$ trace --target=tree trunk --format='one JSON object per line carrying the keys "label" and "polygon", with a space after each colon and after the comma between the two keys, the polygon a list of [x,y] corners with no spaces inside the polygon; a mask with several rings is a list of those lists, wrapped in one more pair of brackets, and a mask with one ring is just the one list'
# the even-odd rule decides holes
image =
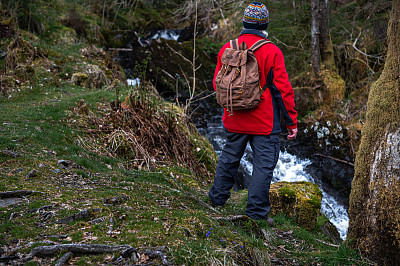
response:
{"label": "tree trunk", "polygon": [[382,265],[394,265],[400,261],[400,137],[400,41],[400,0],[394,0],[388,28],[388,50],[384,69],[379,79],[372,85],[368,99],[366,123],[363,129],[361,142],[355,164],[355,171],[350,198],[349,218],[350,218],[348,238],[356,240],[358,248],[370,258]]}
{"label": "tree trunk", "polygon": [[319,6],[320,12],[320,21],[319,25],[320,29],[320,34],[319,36],[321,60],[323,65],[332,70],[336,71],[336,68],[334,58],[333,47],[329,31],[329,16],[330,18],[329,11],[329,0],[320,0]]}
{"label": "tree trunk", "polygon": [[314,71],[314,73],[318,76],[321,71],[321,64],[330,68],[333,69],[332,62],[334,67],[334,61],[330,60],[333,58],[333,50],[329,32],[329,0],[311,0],[311,12],[312,16],[311,33],[312,57],[312,64]]}
{"label": "tree trunk", "polygon": [[311,26],[312,66],[315,75],[317,79],[321,79],[322,83],[322,91],[324,99],[324,104],[328,107],[334,107],[343,99],[345,91],[345,82],[339,75],[335,63],[333,45],[330,37],[329,28],[329,0],[311,0],[311,6],[312,22]]}
{"label": "tree trunk", "polygon": [[319,4],[319,0],[311,0],[311,12],[312,16],[311,33],[312,58],[312,65],[314,72],[318,77],[319,75],[321,70],[320,65],[320,61],[321,57],[320,52],[320,19]]}

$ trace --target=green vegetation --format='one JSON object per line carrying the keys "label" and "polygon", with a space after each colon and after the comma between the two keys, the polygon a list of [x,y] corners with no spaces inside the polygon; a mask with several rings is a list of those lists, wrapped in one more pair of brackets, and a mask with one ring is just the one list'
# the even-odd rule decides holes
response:
{"label": "green vegetation", "polygon": [[[0,49],[9,53],[0,61],[0,191],[28,190],[41,192],[24,198],[18,204],[0,207],[0,247],[5,247],[6,253],[15,248],[22,254],[28,254],[33,248],[41,245],[74,243],[128,244],[138,249],[141,263],[161,263],[160,258],[153,258],[144,254],[147,249],[154,250],[160,249],[168,256],[168,260],[177,265],[244,264],[262,265],[280,263],[338,265],[369,264],[347,242],[333,245],[333,239],[320,231],[327,219],[321,215],[305,230],[295,218],[277,211],[274,215],[275,227],[271,228],[263,221],[216,221],[215,217],[243,214],[246,204],[246,191],[234,192],[228,204],[223,209],[214,209],[208,203],[207,191],[211,184],[217,158],[209,142],[197,132],[180,106],[162,99],[147,79],[147,74],[163,72],[181,73],[179,66],[190,71],[190,64],[166,47],[166,43],[187,58],[191,58],[193,44],[190,40],[181,45],[163,40],[147,51],[135,70],[141,79],[141,87],[127,87],[125,73],[113,59],[114,54],[97,48],[101,46],[124,47],[136,31],[142,37],[153,29],[178,27],[175,20],[163,18],[173,15],[193,17],[193,5],[179,5],[172,0],[156,9],[147,1],[89,1],[3,1],[0,10],[0,36],[12,36],[0,39]],[[309,34],[308,1],[271,1],[269,8],[271,14],[270,37],[284,51],[290,76],[302,73],[302,81],[307,79],[309,47]],[[199,37],[197,41],[198,66],[202,65],[197,74],[207,76],[214,71],[215,59],[221,44],[240,31],[242,12],[237,12],[231,3],[232,10],[224,9],[226,18],[232,30],[227,32],[218,7],[212,10],[210,23],[218,23],[221,27],[215,32],[207,31],[204,16],[199,21]],[[69,262],[77,265],[115,263],[121,252],[111,254],[74,256]],[[313,212],[320,208],[320,192],[312,190],[313,196],[301,199]],[[283,186],[277,193],[290,204],[299,197],[297,190]],[[58,253],[52,258],[35,258],[26,265],[54,264],[63,254]],[[169,77],[160,77],[159,82],[175,89],[176,84],[183,87],[187,81],[182,78],[177,82]],[[357,9],[357,4],[351,2],[341,9],[350,13]],[[193,26],[189,21],[181,21],[180,26]],[[214,1],[201,1],[204,8]],[[339,46],[340,40],[335,36],[332,41]],[[60,222],[67,217],[74,217],[68,222]],[[286,7],[294,2],[295,7],[290,10]],[[378,44],[374,51],[381,51]],[[174,59],[178,66],[171,64]]]}
{"label": "green vegetation", "polygon": [[[0,186],[3,191],[28,190],[39,191],[45,193],[28,197],[16,206],[2,207],[0,214],[0,246],[16,246],[12,240],[16,239],[26,254],[41,242],[48,240],[58,243],[91,243],[128,244],[142,252],[164,246],[169,260],[178,265],[185,264],[208,265],[214,263],[267,263],[277,261],[294,260],[305,264],[323,262],[333,264],[351,264],[362,262],[361,258],[343,243],[339,248],[322,244],[314,239],[329,242],[330,238],[317,231],[310,232],[298,227],[296,222],[281,215],[276,216],[276,228],[269,228],[265,222],[259,222],[257,227],[250,223],[220,222],[213,220],[214,216],[240,215],[245,207],[246,192],[237,192],[223,209],[215,211],[199,202],[207,202],[206,193],[211,181],[209,177],[196,175],[187,165],[172,161],[157,162],[152,170],[141,170],[121,155],[108,156],[99,151],[101,146],[91,145],[90,132],[97,128],[84,123],[89,118],[100,118],[103,109],[115,99],[115,90],[93,90],[72,85],[67,79],[62,79],[57,87],[50,82],[36,83],[56,77],[60,73],[69,73],[69,77],[73,72],[62,69],[58,73],[44,72],[42,78],[32,82],[32,88],[21,93],[11,92],[12,97],[1,99],[0,117],[1,123],[0,151],[13,151],[18,155],[14,157],[5,152],[0,153]],[[216,166],[208,154],[213,153],[209,143],[200,136],[190,133],[191,142],[201,150],[194,149],[197,160],[204,160],[208,172]],[[70,261],[77,264],[112,262],[112,255],[83,255]],[[146,98],[156,104],[150,108],[161,110],[176,110],[171,115],[183,122],[180,109],[153,96]],[[57,58],[68,58],[76,62],[80,56],[82,46],[73,46],[58,52]],[[100,212],[89,212],[91,216],[63,224],[57,224],[59,220],[89,209],[100,209]],[[121,100],[130,94],[132,89],[122,86],[119,91]],[[28,173],[35,168],[37,175],[28,178]],[[52,258],[41,259],[41,263],[49,264]],[[267,238],[259,233],[259,228],[266,230]],[[81,103],[81,99],[85,99],[86,113]],[[65,166],[59,160],[69,161],[69,165]],[[53,236],[67,235],[62,240]],[[30,247],[29,242],[38,242]],[[113,201],[118,196],[121,200]]]}

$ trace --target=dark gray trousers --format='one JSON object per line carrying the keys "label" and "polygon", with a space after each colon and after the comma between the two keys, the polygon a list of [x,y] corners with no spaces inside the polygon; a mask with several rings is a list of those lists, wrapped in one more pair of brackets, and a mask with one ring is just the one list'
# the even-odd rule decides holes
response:
{"label": "dark gray trousers", "polygon": [[273,171],[279,158],[280,142],[278,135],[254,135],[234,133],[226,131],[227,136],[227,140],[218,162],[213,184],[209,192],[209,197],[214,205],[221,206],[229,199],[231,190],[235,182],[234,177],[238,170],[240,162],[248,142],[250,142],[253,154],[253,170],[252,177],[249,184],[247,205],[245,214],[253,219],[266,219],[270,210],[269,191],[273,175]]}

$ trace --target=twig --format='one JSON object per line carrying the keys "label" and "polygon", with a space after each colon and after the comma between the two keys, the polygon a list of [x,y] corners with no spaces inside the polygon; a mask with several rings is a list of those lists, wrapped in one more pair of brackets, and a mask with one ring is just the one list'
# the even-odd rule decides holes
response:
{"label": "twig", "polygon": [[184,56],[180,53],[178,52],[166,43],[166,46],[171,49],[171,51],[178,55],[183,59],[188,62],[189,62],[190,65],[193,65],[192,61],[191,61]]}
{"label": "twig", "polygon": [[[367,57],[379,59],[377,60],[381,60],[382,58],[382,56],[379,56],[369,55],[363,52],[356,47],[354,43],[353,45],[351,45],[355,50]],[[347,45],[349,45],[348,43]]]}
{"label": "twig", "polygon": [[228,24],[226,20],[222,9],[221,6],[217,0],[214,0],[214,1],[217,5],[218,7],[224,22],[225,26],[229,36],[231,36],[231,34]]}
{"label": "twig", "polygon": [[270,37],[274,39],[275,39],[275,40],[283,45],[288,48],[292,49],[296,49],[303,50],[303,49],[297,46],[297,47],[289,45],[286,44],[275,37],[273,36]]}
{"label": "twig", "polygon": [[192,103],[205,99],[212,96],[216,94],[216,92],[214,92],[210,94],[198,99],[193,100]]}
{"label": "twig", "polygon": [[129,48],[107,48],[106,51],[117,51],[130,52],[134,50],[130,48]]}
{"label": "twig", "polygon": [[324,244],[329,246],[336,247],[338,248],[340,245],[333,244],[323,241],[319,239],[314,239],[317,241]]}
{"label": "twig", "polygon": [[336,161],[344,163],[350,165],[354,167],[354,164],[348,161],[340,159],[325,155],[317,153],[318,154],[314,154],[314,156],[318,156],[326,158],[332,159]]}

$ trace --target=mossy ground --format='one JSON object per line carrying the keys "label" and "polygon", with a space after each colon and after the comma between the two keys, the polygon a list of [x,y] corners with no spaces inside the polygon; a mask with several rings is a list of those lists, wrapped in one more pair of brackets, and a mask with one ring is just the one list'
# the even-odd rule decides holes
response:
{"label": "mossy ground", "polygon": [[[257,224],[267,232],[268,241],[245,225],[239,226],[232,222],[217,222],[211,217],[243,214],[246,202],[246,191],[234,193],[232,198],[219,214],[198,202],[207,202],[207,192],[211,180],[195,175],[185,165],[169,162],[150,171],[142,171],[126,168],[126,158],[115,156],[106,156],[89,149],[81,142],[88,133],[66,122],[71,118],[71,111],[83,98],[89,109],[103,106],[116,99],[114,90],[93,90],[72,85],[67,77],[71,77],[74,62],[81,60],[81,45],[61,49],[49,49],[50,59],[63,61],[58,72],[42,71],[29,82],[29,89],[22,90],[20,86],[15,86],[10,98],[2,97],[0,105],[0,150],[16,152],[15,157],[4,151],[0,156],[0,187],[2,191],[29,190],[39,191],[44,193],[27,197],[17,205],[0,208],[0,241],[5,252],[18,247],[18,253],[27,254],[35,246],[44,244],[39,242],[50,241],[57,243],[78,243],[127,244],[142,250],[165,246],[170,261],[177,265],[209,265],[215,263],[266,263],[284,261],[307,264],[321,262],[334,265],[364,263],[357,253],[343,244],[338,249],[315,240],[330,241],[321,233],[308,231],[297,226],[296,222],[281,215],[275,216],[276,228],[270,228],[263,221]],[[118,254],[110,255],[76,255],[71,262],[77,264],[113,263]],[[92,217],[85,220],[79,219],[67,224],[54,223],[59,220],[84,210],[100,208],[100,212],[93,212]],[[210,144],[197,136],[193,141],[201,150],[195,149],[198,160],[203,158],[202,150],[210,152]],[[62,254],[52,258],[34,258],[37,263],[46,265],[56,261]],[[62,168],[58,160],[73,161],[73,167]],[[123,196],[124,200],[113,205],[105,203],[118,196]],[[122,86],[119,91],[121,99],[128,95],[130,89]],[[92,220],[102,217],[102,222],[95,224]],[[27,174],[36,169],[36,176]],[[57,78],[59,83],[48,82]],[[149,259],[144,257],[142,263]],[[55,237],[66,235],[60,239]]]}

